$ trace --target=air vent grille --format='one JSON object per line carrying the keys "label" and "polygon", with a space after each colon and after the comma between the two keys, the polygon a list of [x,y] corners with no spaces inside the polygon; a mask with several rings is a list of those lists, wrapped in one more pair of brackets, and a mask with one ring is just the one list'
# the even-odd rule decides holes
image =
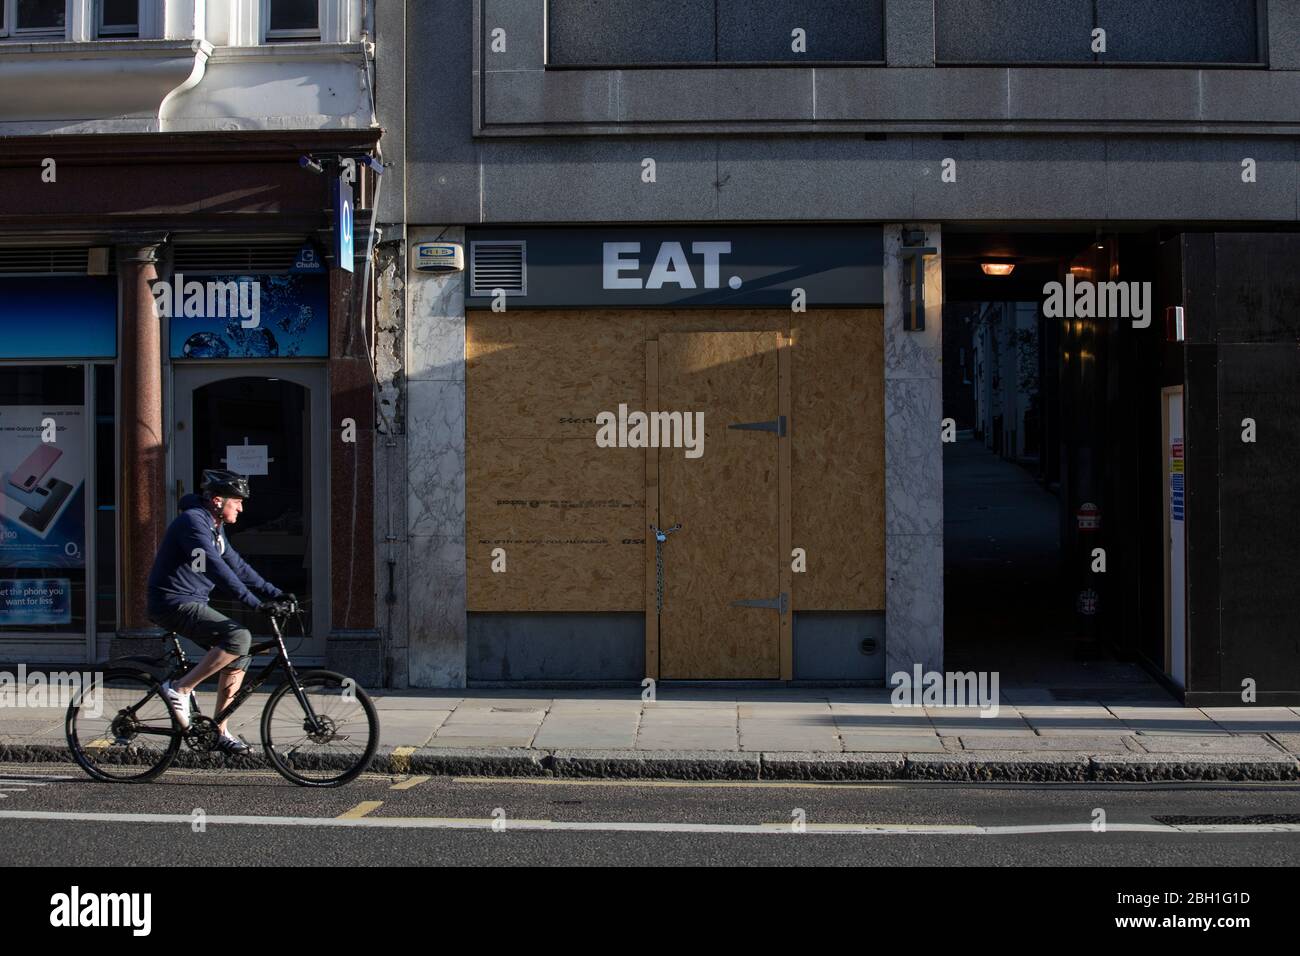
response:
{"label": "air vent grille", "polygon": [[251,244],[221,243],[198,244],[178,243],[173,248],[173,270],[182,273],[268,273],[288,271],[294,264],[303,245],[303,239],[295,241]]}
{"label": "air vent grille", "polygon": [[504,291],[506,295],[526,296],[526,241],[489,241],[472,241],[470,245],[471,296],[491,296],[499,289]]}
{"label": "air vent grille", "polygon": [[83,275],[87,274],[88,251],[86,247],[65,246],[61,247],[0,247],[0,274],[52,274]]}

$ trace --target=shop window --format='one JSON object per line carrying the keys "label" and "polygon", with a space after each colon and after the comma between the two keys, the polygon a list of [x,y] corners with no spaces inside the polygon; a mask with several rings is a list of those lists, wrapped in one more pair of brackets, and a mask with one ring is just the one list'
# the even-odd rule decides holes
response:
{"label": "shop window", "polygon": [[266,37],[269,42],[320,39],[320,24],[318,0],[263,0],[263,21],[266,25]]}
{"label": "shop window", "polygon": [[1097,0],[1097,25],[1107,30],[1108,50],[1102,61],[1211,64],[1218,63],[1249,64],[1260,60],[1258,36],[1260,17],[1257,0],[1122,0]]}
{"label": "shop window", "polygon": [[85,397],[85,366],[80,365],[0,366],[0,632],[83,634],[86,628],[88,601],[86,589],[87,514],[89,427]]}
{"label": "shop window", "polygon": [[[1034,0],[935,0],[936,61],[951,64],[1101,63],[1234,64],[1260,65],[1260,0]],[[1099,29],[1104,31],[1104,52],[1100,48]]]}
{"label": "shop window", "polygon": [[549,0],[547,10],[548,66],[575,67],[620,67],[671,64],[883,62],[883,0]]}
{"label": "shop window", "polygon": [[99,0],[98,9],[97,35],[102,38],[134,38],[139,36],[139,0]]}
{"label": "shop window", "polygon": [[66,0],[0,0],[0,35],[15,39],[61,37],[65,36],[66,20]]}

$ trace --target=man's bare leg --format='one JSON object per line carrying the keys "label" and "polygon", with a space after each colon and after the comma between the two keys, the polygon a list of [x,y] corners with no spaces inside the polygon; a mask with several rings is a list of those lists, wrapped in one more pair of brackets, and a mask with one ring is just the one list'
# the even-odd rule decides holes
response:
{"label": "man's bare leg", "polygon": [[191,693],[201,682],[224,668],[236,659],[238,655],[234,655],[214,646],[184,678],[173,683],[173,688],[184,695]]}
{"label": "man's bare leg", "polygon": [[[222,670],[218,678],[218,684],[216,698],[216,714],[220,714],[233,699],[242,684],[245,674],[244,670]],[[219,732],[224,734],[228,733],[227,722],[223,720],[218,726]]]}

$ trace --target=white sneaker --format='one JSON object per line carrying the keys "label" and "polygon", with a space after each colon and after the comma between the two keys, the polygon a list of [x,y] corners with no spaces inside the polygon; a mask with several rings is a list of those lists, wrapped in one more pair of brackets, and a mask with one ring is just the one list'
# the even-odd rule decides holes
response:
{"label": "white sneaker", "polygon": [[223,733],[219,735],[216,749],[221,752],[234,755],[244,755],[251,752],[251,747],[241,739],[228,733]]}
{"label": "white sneaker", "polygon": [[176,717],[183,730],[188,730],[190,726],[190,702],[188,694],[183,694],[174,689],[170,680],[162,684],[160,688],[163,698],[167,703]]}

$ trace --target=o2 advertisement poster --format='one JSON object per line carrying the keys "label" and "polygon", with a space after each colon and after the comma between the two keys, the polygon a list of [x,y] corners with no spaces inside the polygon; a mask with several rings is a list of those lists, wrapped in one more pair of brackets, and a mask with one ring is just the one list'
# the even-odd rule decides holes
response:
{"label": "o2 advertisement poster", "polygon": [[0,569],[19,575],[0,578],[0,625],[48,625],[70,623],[72,581],[57,572],[85,568],[85,411],[83,406],[23,406],[0,406]]}

